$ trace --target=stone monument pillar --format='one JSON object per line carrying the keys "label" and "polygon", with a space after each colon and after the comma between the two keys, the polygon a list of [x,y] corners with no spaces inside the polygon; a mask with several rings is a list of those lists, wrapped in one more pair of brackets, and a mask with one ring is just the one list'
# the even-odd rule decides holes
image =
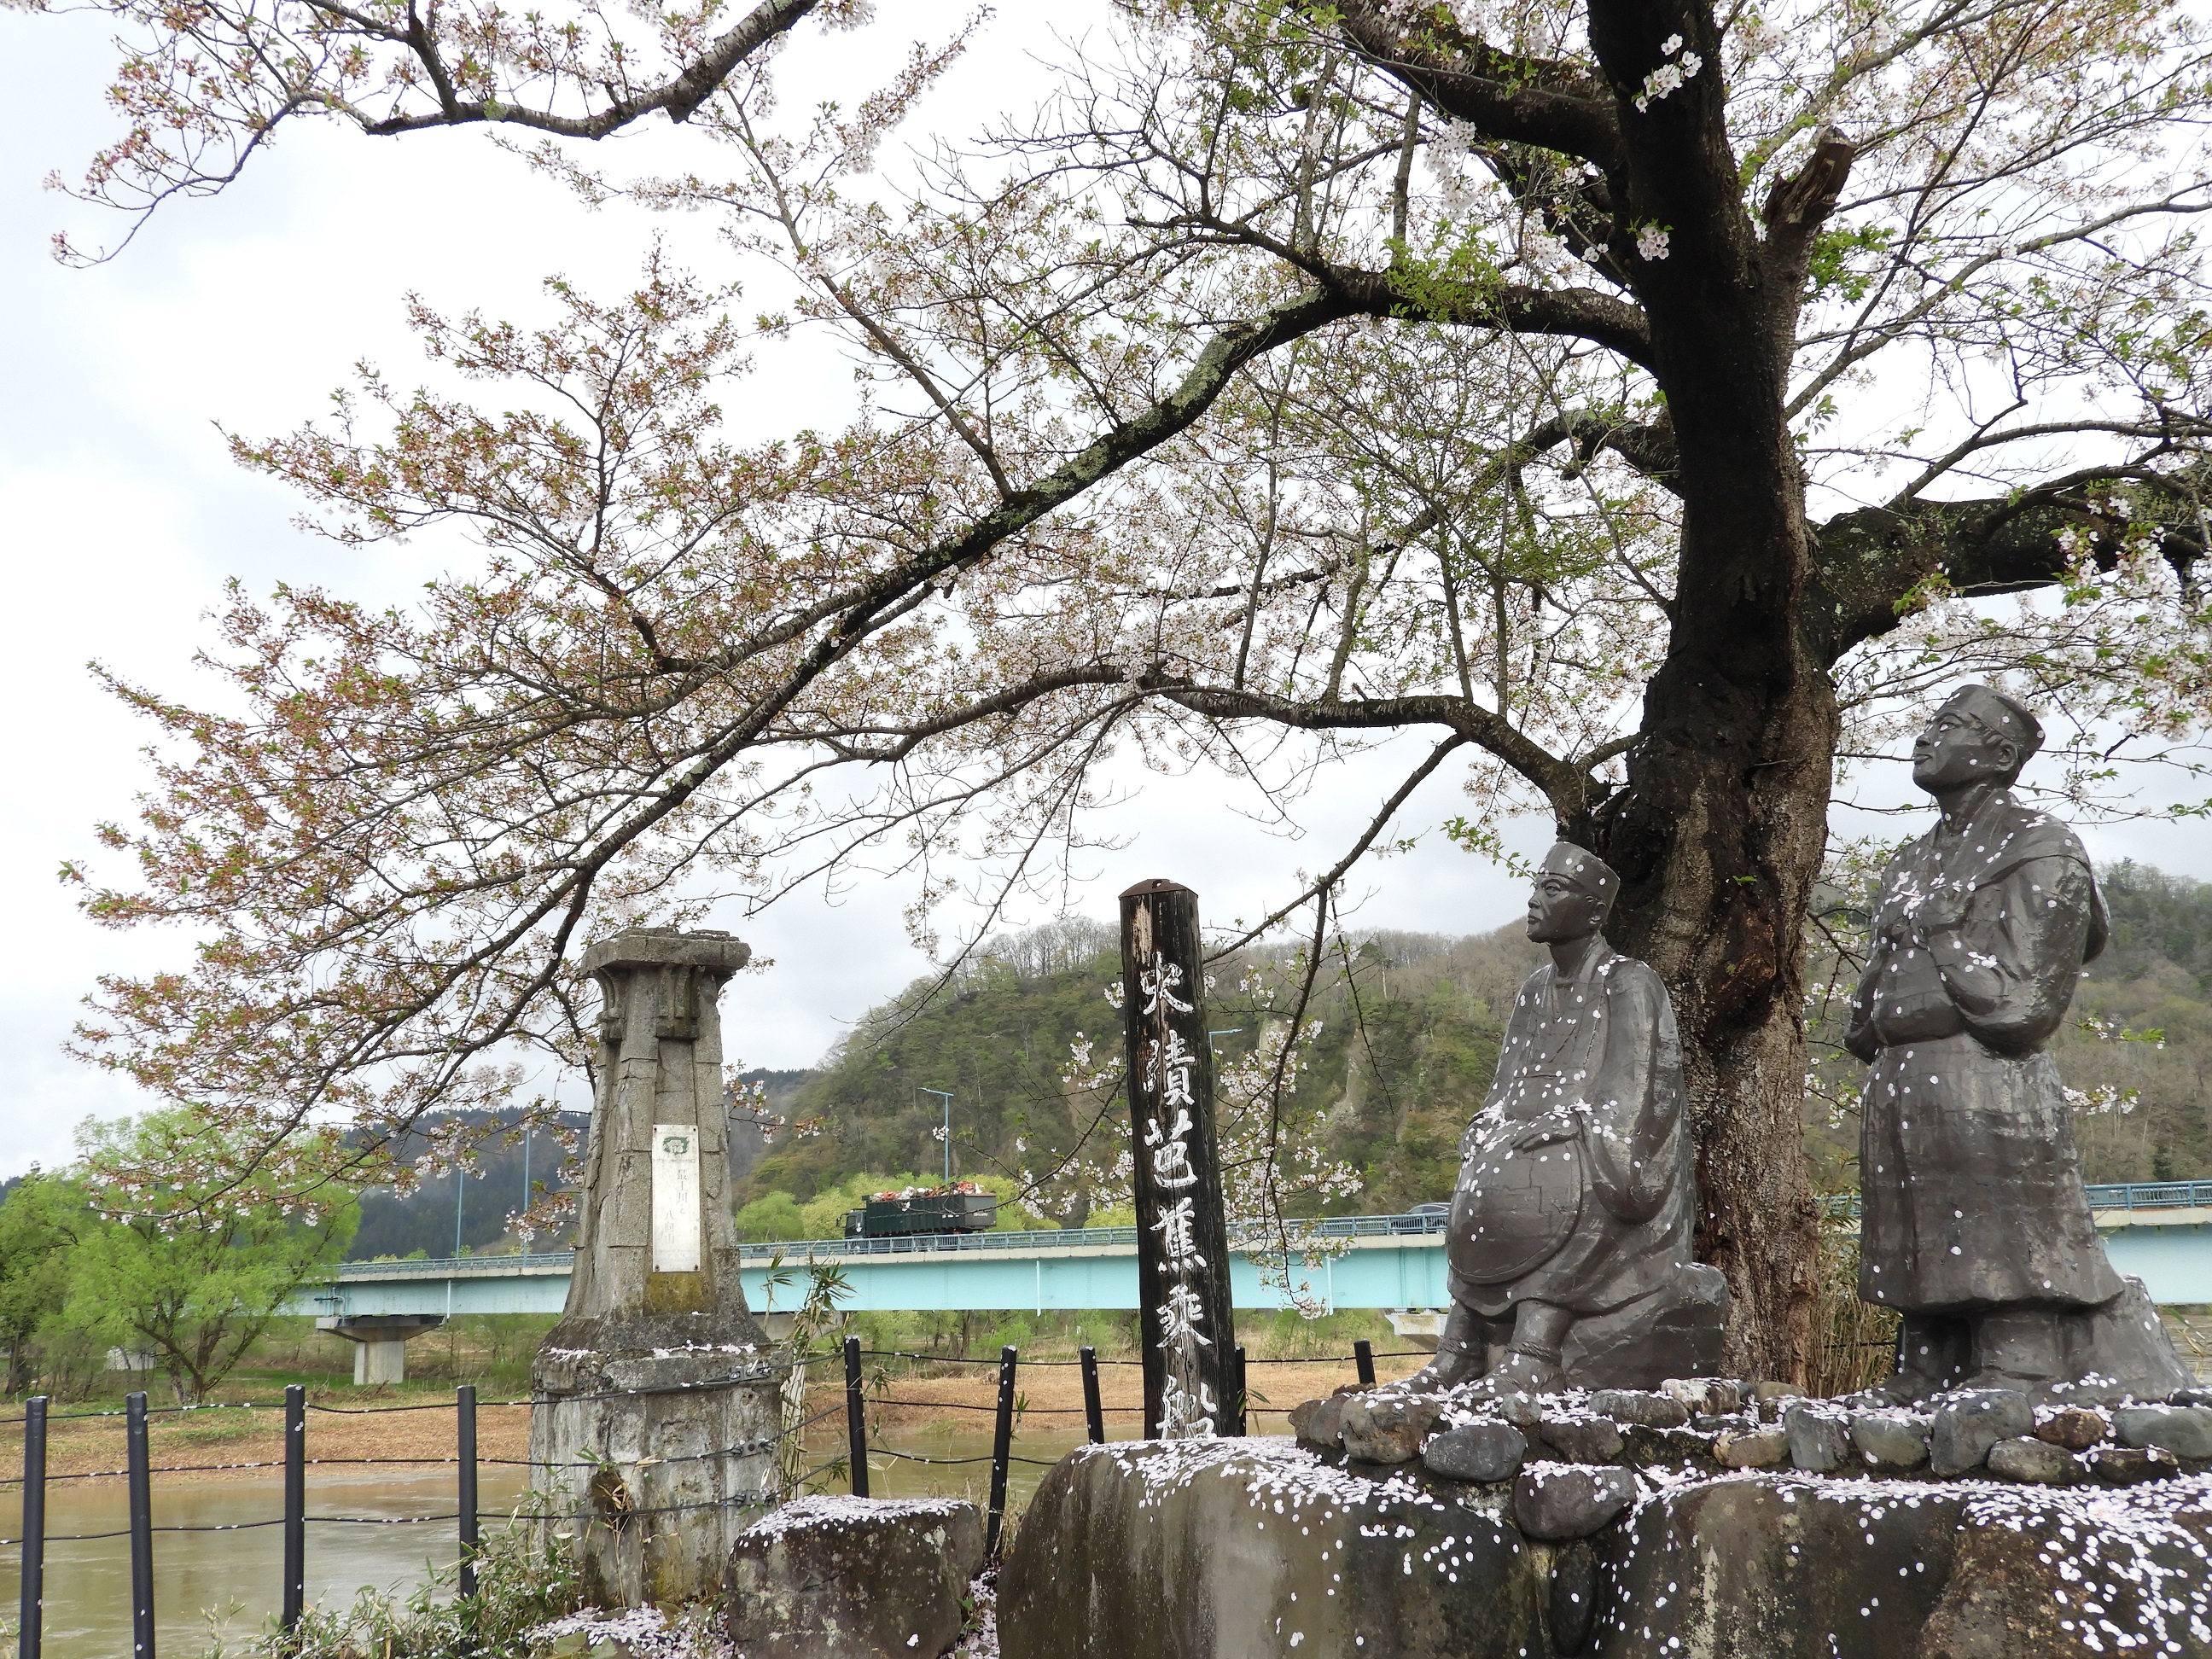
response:
{"label": "stone monument pillar", "polygon": [[534,1359],[532,1444],[534,1482],[551,1511],[586,1516],[574,1524],[590,1596],[607,1606],[634,1606],[701,1597],[717,1591],[736,1534],[774,1495],[778,1377],[769,1340],[744,1302],[727,1182],[726,1113],[717,1000],[723,982],[749,959],[749,947],[726,933],[635,928],[591,945],[584,958],[603,995],[595,1109],[583,1169],[574,1267],[564,1312]]}
{"label": "stone monument pillar", "polygon": [[1204,954],[1194,891],[1158,878],[1139,883],[1120,895],[1127,1080],[1131,1108],[1146,1438],[1242,1434],[1245,1411],[1237,1370],[1223,1183],[1216,1137],[1212,1054],[1205,1005]]}

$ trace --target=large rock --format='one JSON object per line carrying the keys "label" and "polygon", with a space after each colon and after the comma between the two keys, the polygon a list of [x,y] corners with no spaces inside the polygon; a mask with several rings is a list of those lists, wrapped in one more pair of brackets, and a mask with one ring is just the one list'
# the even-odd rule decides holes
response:
{"label": "large rock", "polygon": [[726,1578],[728,1636],[745,1659],[938,1659],[960,1635],[969,1583],[984,1563],[983,1518],[971,1503],[952,1499],[896,1500],[843,1497],[802,1498],[743,1530],[733,1547]]}
{"label": "large rock", "polygon": [[1991,1475],[2020,1483],[2055,1486],[2076,1485],[2087,1476],[2085,1468],[2066,1449],[2033,1436],[1998,1441],[1987,1454],[1987,1467]]}
{"label": "large rock", "polygon": [[1854,1413],[1850,1420],[1850,1443],[1865,1463],[1878,1468],[1898,1470],[1914,1468],[1928,1461],[1929,1419],[1901,1413],[1876,1412]]}
{"label": "large rock", "polygon": [[2114,1432],[2124,1444],[2136,1448],[2160,1447],[2174,1453],[2178,1456],[2199,1461],[2212,1458],[2212,1407],[2153,1405],[2123,1407],[2114,1411],[2112,1419]]}
{"label": "large rock", "polygon": [[1552,1551],[1521,1538],[1498,1488],[1442,1487],[1401,1472],[1373,1480],[1336,1468],[1283,1438],[1113,1443],[1079,1448],[1050,1470],[1028,1508],[1001,1570],[997,1609],[1004,1659],[1370,1659],[1435,1654],[1458,1659],[1520,1659],[1547,1656]]}
{"label": "large rock", "polygon": [[1930,1468],[1936,1475],[1954,1475],[1981,1466],[1992,1445],[2000,1440],[2033,1434],[2035,1425],[2033,1410],[2025,1394],[2008,1389],[1957,1392],[1934,1413],[1930,1439]]}
{"label": "large rock", "polygon": [[1968,1499],[1957,1533],[1951,1571],[1920,1635],[1914,1659],[2044,1659],[2044,1656],[2207,1656],[2212,1650],[2212,1491],[2199,1480],[2120,1498],[2082,1489],[2008,1492],[1982,1487]]}
{"label": "large rock", "polygon": [[[2185,1475],[2170,1453],[2105,1445],[2088,1457],[2155,1462],[2160,1483],[2136,1488],[2002,1485],[1998,1480],[1847,1479],[1781,1472],[1704,1477],[1649,1471],[1618,1520],[1586,1540],[1545,1543],[1522,1535],[1498,1487],[1454,1486],[1402,1469],[1370,1480],[1277,1439],[1083,1448],[1052,1471],[1018,1532],[1001,1580],[1001,1637],[1006,1659],[2212,1659],[2212,1475]],[[1542,1471],[1587,1483],[1630,1472],[1548,1463]],[[2002,1464],[2063,1449],[2011,1436]]]}
{"label": "large rock", "polygon": [[1569,1540],[1588,1537],[1613,1522],[1634,1500],[1637,1490],[1634,1476],[1624,1468],[1541,1463],[1522,1470],[1513,1488],[1513,1516],[1517,1525],[1528,1537],[1547,1540]]}
{"label": "large rock", "polygon": [[1600,1416],[1547,1416],[1539,1425],[1538,1435],[1561,1459],[1576,1463],[1611,1463],[1620,1458],[1626,1443],[1620,1425]]}
{"label": "large rock", "polygon": [[1932,1484],[1842,1482],[1793,1475],[1734,1475],[1674,1489],[1638,1507],[1602,1549],[1614,1589],[1604,1600],[1592,1650],[1605,1659],[1907,1659],[1946,1583],[1955,1526],[1966,1497]]}
{"label": "large rock", "polygon": [[1791,1462],[1798,1469],[1811,1472],[1834,1471],[1843,1462],[1851,1445],[1847,1419],[1832,1406],[1807,1404],[1790,1407],[1785,1414],[1784,1427]]}
{"label": "large rock", "polygon": [[1521,1431],[1503,1421],[1486,1419],[1446,1430],[1431,1437],[1422,1447],[1423,1465],[1432,1474],[1454,1480],[1491,1483],[1510,1480],[1516,1474],[1528,1452],[1528,1443]]}
{"label": "large rock", "polygon": [[1340,1414],[1340,1438],[1346,1456],[1355,1460],[1391,1464],[1407,1462],[1419,1455],[1423,1443],[1441,1415],[1441,1404],[1434,1396],[1377,1392],[1347,1397]]}

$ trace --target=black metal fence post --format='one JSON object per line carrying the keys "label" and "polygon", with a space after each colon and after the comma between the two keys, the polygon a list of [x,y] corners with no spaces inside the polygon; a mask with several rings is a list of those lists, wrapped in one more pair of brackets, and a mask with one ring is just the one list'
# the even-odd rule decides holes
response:
{"label": "black metal fence post", "polygon": [[44,1565],[47,1395],[31,1396],[26,1402],[22,1509],[22,1547],[18,1651],[21,1659],[40,1659],[42,1638],[43,1569]]}
{"label": "black metal fence post", "polygon": [[150,1484],[146,1394],[140,1390],[126,1395],[126,1440],[131,1570],[133,1612],[133,1659],[155,1659],[155,1640],[150,1509]]}
{"label": "black metal fence post", "polygon": [[288,1384],[284,1391],[283,1558],[280,1623],[283,1631],[294,1630],[302,1616],[304,1598],[305,1492],[304,1476],[305,1387]]}
{"label": "black metal fence post", "polygon": [[1376,1377],[1371,1342],[1366,1340],[1356,1340],[1353,1345],[1354,1356],[1358,1382],[1362,1386],[1371,1387],[1376,1384]]}
{"label": "black metal fence post", "polygon": [[459,1471],[459,1595],[463,1597],[474,1596],[477,1589],[477,1562],[479,1547],[476,1387],[471,1383],[457,1387],[457,1457]]}
{"label": "black metal fence post", "polygon": [[1095,1347],[1085,1346],[1079,1349],[1082,1383],[1089,1439],[1091,1443],[1103,1443],[1105,1440],[1099,1374]]}
{"label": "black metal fence post", "polygon": [[844,1345],[845,1376],[851,1494],[864,1498],[870,1496],[860,1339],[856,1336],[847,1336]]}
{"label": "black metal fence post", "polygon": [[987,1559],[997,1559],[1006,1503],[1018,1359],[1018,1347],[1010,1345],[1001,1348],[987,1534]]}
{"label": "black metal fence post", "polygon": [[1249,1434],[1249,1405],[1246,1354],[1244,1346],[1240,1344],[1233,1349],[1233,1384],[1235,1394],[1231,1419],[1234,1436],[1242,1437]]}

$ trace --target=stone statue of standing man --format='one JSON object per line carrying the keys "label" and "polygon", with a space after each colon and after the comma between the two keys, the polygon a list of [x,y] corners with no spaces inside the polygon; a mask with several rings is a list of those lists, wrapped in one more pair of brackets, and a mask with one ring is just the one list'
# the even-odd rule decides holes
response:
{"label": "stone statue of standing man", "polygon": [[1720,1273],[1692,1260],[1695,1198],[1691,1132],[1685,1111],[1680,1042],[1667,990],[1652,968],[1613,951],[1601,933],[1620,886],[1618,875],[1593,853],[1559,842],[1537,871],[1528,910],[1527,936],[1549,947],[1553,962],[1530,976],[1516,996],[1490,1095],[1465,1133],[1446,1243],[1452,1300],[1434,1362],[1403,1387],[1448,1388],[1480,1377],[1489,1390],[1539,1392],[1567,1386],[1651,1387],[1665,1378],[1717,1371],[1726,1297]]}
{"label": "stone statue of standing man", "polygon": [[2065,824],[2016,800],[2009,788],[2044,736],[2034,714],[2008,696],[1969,684],[1946,701],[1913,747],[1913,779],[1938,805],[1939,822],[1889,861],[1874,910],[1869,962],[1856,993],[1845,1046],[1872,1066],[1863,1102],[1861,1296],[1902,1314],[1898,1370],[1884,1392],[1904,1403],[1951,1387],[1999,1387],[2069,1397],[2162,1395],[2188,1380],[2140,1284],[2115,1274],[2094,1224],[2059,1074],[2044,1048],[2063,1018],[2083,964],[2102,951],[2108,927],[2083,844]]}

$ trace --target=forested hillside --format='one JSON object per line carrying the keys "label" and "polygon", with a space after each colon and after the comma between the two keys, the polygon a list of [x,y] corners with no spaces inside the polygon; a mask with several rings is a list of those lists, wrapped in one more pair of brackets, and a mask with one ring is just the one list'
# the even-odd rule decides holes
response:
{"label": "forested hillside", "polygon": [[[791,1237],[808,1201],[819,1200],[804,1224],[819,1229],[865,1187],[942,1178],[942,1090],[952,1092],[952,1170],[966,1178],[1012,1177],[1047,1169],[1075,1149],[1099,1116],[1102,1103],[1062,1087],[1071,1044],[1087,1036],[1104,1055],[1119,1042],[1120,1016],[1105,994],[1119,972],[1109,929],[1067,922],[1000,941],[942,989],[924,980],[867,1017],[815,1074],[780,1078],[778,1110],[823,1121],[818,1135],[772,1141],[738,1185],[741,1204],[789,1194],[753,1212],[757,1236]],[[1383,932],[1336,943],[1317,984],[1312,1012],[1322,1022],[1300,1097],[1326,1103],[1328,1150],[1363,1172],[1364,1190],[1327,1206],[1334,1211],[1388,1212],[1449,1196],[1460,1129],[1484,1097],[1512,989],[1543,957],[1514,923],[1467,939]],[[2212,887],[2124,863],[2100,872],[2113,923],[2112,944],[2091,969],[2052,1050],[2079,1101],[2076,1124],[2092,1182],[2212,1176]],[[1856,1117],[1848,1110],[1853,1063],[1830,1058],[1819,1069],[1846,1109],[1818,1097],[1808,1103],[1808,1151],[1822,1190],[1856,1185]],[[1250,1049],[1265,1014],[1246,988],[1250,968],[1286,957],[1289,949],[1218,963],[1208,1005],[1224,1062]],[[1084,1206],[1038,1200],[1042,1219],[1079,1224]],[[1109,1107],[1091,1143],[1123,1129]],[[1837,1034],[1816,1002],[1815,1040]]]}
{"label": "forested hillside", "polygon": [[[1102,1102],[1068,1092],[1060,1079],[1073,1043],[1088,1037],[1104,1055],[1118,1042],[1121,1018],[1105,994],[1120,974],[1108,930],[1063,924],[1000,942],[933,998],[927,981],[870,1016],[793,1097],[792,1114],[824,1121],[823,1133],[773,1149],[753,1167],[739,1192],[749,1201],[781,1191],[802,1202],[860,1174],[899,1182],[943,1178],[943,1099],[924,1090],[951,1091],[954,1174],[973,1177],[1045,1170],[1077,1149],[1100,1115]],[[1540,957],[1516,927],[1468,939],[1387,933],[1338,944],[1319,976],[1309,1016],[1321,1024],[1299,1095],[1328,1103],[1329,1148],[1364,1172],[1366,1190],[1331,1209],[1396,1209],[1449,1194],[1460,1127],[1479,1105],[1495,1063],[1504,1002]],[[1276,960],[1264,951],[1217,963],[1207,1008],[1218,1026],[1214,1046],[1225,1064],[1253,1049],[1272,1001],[1255,992],[1250,971]],[[1042,1205],[1053,1219],[1078,1223],[1083,1208]],[[1110,1107],[1091,1148],[1117,1125]]]}

